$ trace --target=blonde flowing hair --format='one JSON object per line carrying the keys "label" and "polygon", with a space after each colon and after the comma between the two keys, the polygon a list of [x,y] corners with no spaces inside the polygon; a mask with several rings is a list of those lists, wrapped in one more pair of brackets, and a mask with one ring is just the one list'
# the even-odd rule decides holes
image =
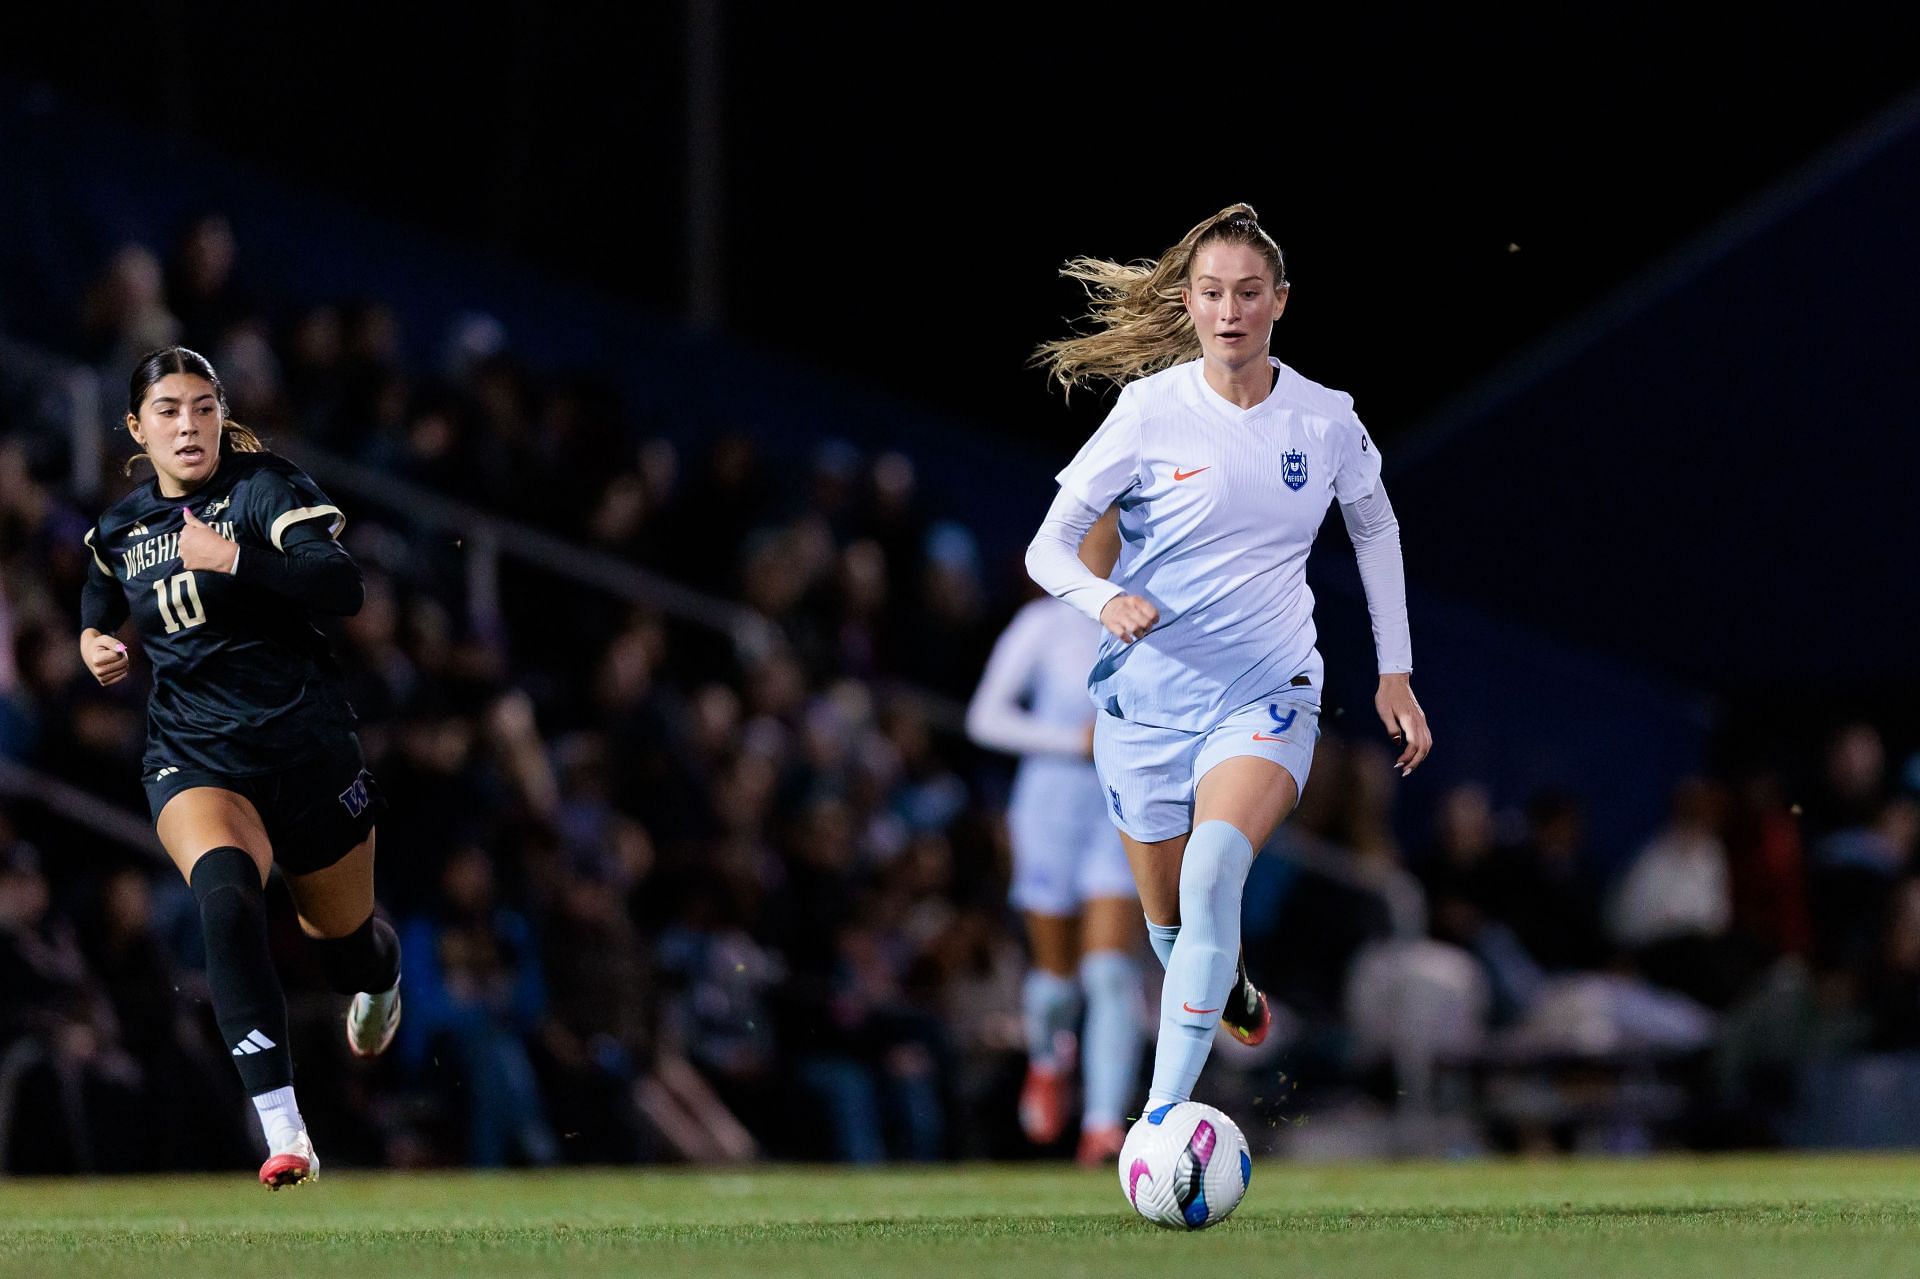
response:
{"label": "blonde flowing hair", "polygon": [[1278,245],[1260,226],[1253,207],[1237,202],[1196,225],[1157,260],[1142,259],[1129,264],[1084,256],[1068,260],[1060,274],[1084,285],[1091,307],[1084,319],[1094,330],[1041,344],[1029,364],[1044,368],[1069,396],[1074,387],[1106,381],[1118,386],[1201,355],[1201,345],[1180,297],[1198,250],[1212,243],[1245,244],[1266,258],[1276,290],[1287,286],[1284,258]]}
{"label": "blonde flowing hair", "polygon": [[[213,386],[222,417],[222,429],[219,447],[222,454],[265,452],[265,447],[255,432],[228,417],[227,403],[223,386],[209,361],[195,351],[182,346],[172,346],[149,352],[138,363],[130,381],[129,394],[129,415],[136,418],[151,387],[168,374],[185,373],[202,378]],[[152,461],[144,450],[127,458],[122,465],[122,474],[130,476],[136,463]]]}

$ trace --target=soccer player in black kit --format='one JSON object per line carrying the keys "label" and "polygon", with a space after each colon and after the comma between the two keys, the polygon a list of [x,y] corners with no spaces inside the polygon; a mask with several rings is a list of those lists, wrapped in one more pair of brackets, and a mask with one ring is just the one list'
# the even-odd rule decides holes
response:
{"label": "soccer player in black kit", "polygon": [[259,1114],[270,1152],[259,1179],[273,1189],[317,1177],[319,1165],[295,1100],[284,994],[269,954],[264,884],[277,861],[331,988],[351,997],[345,1034],[354,1054],[371,1057],[388,1047],[398,1023],[400,955],[394,930],[373,914],[374,825],[383,801],[362,757],[337,663],[312,618],[356,614],[364,596],[360,570],[336,539],[344,518],[308,476],[228,419],[223,388],[209,362],[191,350],[173,346],[146,355],[132,374],[126,425],[156,474],[107,510],[86,537],[93,559],[82,600],[81,658],[103,686],[127,677],[130,658],[116,633],[131,617],[153,673],[142,777],[159,838],[199,902],[214,1015]]}

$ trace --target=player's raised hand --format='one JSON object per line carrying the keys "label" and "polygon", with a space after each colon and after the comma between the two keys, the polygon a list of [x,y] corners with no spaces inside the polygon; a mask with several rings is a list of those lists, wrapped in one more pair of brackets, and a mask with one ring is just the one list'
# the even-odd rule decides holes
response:
{"label": "player's raised hand", "polygon": [[126,646],[112,635],[90,629],[81,636],[80,653],[84,664],[102,686],[109,686],[127,677],[130,669],[130,658]]}
{"label": "player's raised hand", "polygon": [[1159,620],[1157,608],[1143,597],[1123,594],[1112,599],[1101,609],[1100,620],[1109,632],[1128,644],[1146,635]]}
{"label": "player's raised hand", "polygon": [[188,570],[231,572],[237,559],[237,546],[193,514],[190,508],[182,507],[184,523],[180,538],[179,552],[181,567]]}
{"label": "player's raised hand", "polygon": [[1431,753],[1432,737],[1425,715],[1410,687],[1410,675],[1405,673],[1381,674],[1375,705],[1377,712],[1396,744],[1403,747],[1394,765],[1403,777],[1408,775]]}

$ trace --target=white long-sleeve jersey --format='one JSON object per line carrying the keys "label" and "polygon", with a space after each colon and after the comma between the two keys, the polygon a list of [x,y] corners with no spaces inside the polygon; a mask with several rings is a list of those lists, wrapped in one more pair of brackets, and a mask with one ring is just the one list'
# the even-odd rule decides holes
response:
{"label": "white long-sleeve jersey", "polygon": [[1082,763],[1086,758],[1087,730],[1094,716],[1086,695],[1086,672],[1093,659],[1103,628],[1060,601],[1049,597],[1031,601],[1020,610],[997,641],[967,711],[967,731],[972,740],[985,747],[1016,755],[1066,757]]}
{"label": "white long-sleeve jersey", "polygon": [[[1397,522],[1379,481],[1380,454],[1354,413],[1351,397],[1308,380],[1275,359],[1276,385],[1262,403],[1243,410],[1207,386],[1198,359],[1126,385],[1104,424],[1057,477],[1061,489],[1027,555],[1028,571],[1040,585],[1091,618],[1120,593],[1146,597],[1161,613],[1155,629],[1131,645],[1105,634],[1086,685],[1095,705],[1135,722],[1202,732],[1229,712],[1279,690],[1309,665],[1316,638],[1305,571],[1307,556],[1329,504],[1338,499],[1358,554],[1382,672],[1412,670]],[[1102,510],[1118,503],[1121,554],[1111,580],[1099,578],[1077,560],[1077,545]]]}

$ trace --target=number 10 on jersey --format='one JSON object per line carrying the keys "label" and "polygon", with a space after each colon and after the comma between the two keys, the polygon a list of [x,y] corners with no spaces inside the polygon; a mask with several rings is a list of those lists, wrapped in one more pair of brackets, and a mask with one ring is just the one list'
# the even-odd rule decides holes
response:
{"label": "number 10 on jersey", "polygon": [[166,634],[170,634],[202,624],[206,618],[194,571],[180,572],[169,579],[155,582],[153,586]]}

